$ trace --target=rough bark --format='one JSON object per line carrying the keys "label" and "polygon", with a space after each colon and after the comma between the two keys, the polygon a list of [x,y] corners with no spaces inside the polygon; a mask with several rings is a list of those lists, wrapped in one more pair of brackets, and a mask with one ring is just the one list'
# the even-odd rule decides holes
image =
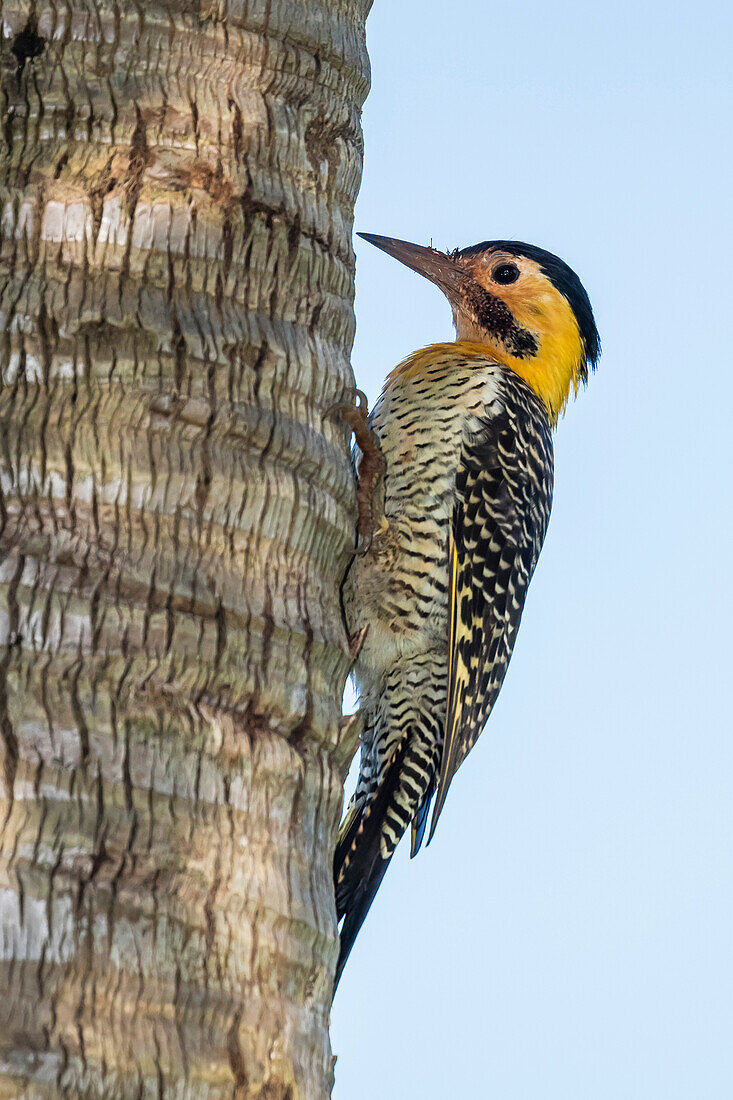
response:
{"label": "rough bark", "polygon": [[354,496],[345,429],[326,410],[354,390],[348,358],[353,334],[352,210],[361,172],[360,110],[368,84],[363,25],[371,0],[180,0],[144,2],[13,0],[2,4],[3,131],[0,170],[0,750],[0,1096],[324,1098],[333,1078],[328,1026],[332,974],[338,950],[330,864],[349,747],[339,726],[341,692],[350,662],[339,611],[338,587],[353,544]]}

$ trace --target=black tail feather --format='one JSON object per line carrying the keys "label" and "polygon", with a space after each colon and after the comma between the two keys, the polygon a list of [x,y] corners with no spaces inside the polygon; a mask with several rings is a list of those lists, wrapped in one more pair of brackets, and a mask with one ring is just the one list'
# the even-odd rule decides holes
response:
{"label": "black tail feather", "polygon": [[335,851],[333,868],[336,904],[337,919],[341,920],[348,908],[349,898],[354,887],[353,876],[347,873],[354,855],[355,842],[361,826],[365,805],[362,805],[344,832],[339,834]]}
{"label": "black tail feather", "polygon": [[410,855],[413,859],[418,853],[422,844],[428,820],[429,812],[432,799],[435,789],[435,783],[433,780],[430,784],[424,796],[415,819],[413,823],[411,849]]}
{"label": "black tail feather", "polygon": [[369,877],[358,891],[344,919],[340,933],[340,948],[334,981],[334,994],[338,986],[339,981],[355,941],[391,860],[391,856],[386,859],[379,858],[375,860]]}
{"label": "black tail feather", "polygon": [[334,986],[335,990],[353,945],[390,862],[392,853],[384,859],[381,852],[382,829],[387,809],[399,780],[408,740],[405,736],[395,751],[382,781],[374,794],[365,804],[361,812],[338,843],[334,863],[334,876],[338,918],[344,917],[340,935],[341,945]]}

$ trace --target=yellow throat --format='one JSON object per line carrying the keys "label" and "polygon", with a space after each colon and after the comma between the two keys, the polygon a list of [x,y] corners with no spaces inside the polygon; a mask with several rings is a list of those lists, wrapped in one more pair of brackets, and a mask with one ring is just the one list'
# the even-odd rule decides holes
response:
{"label": "yellow throat", "polygon": [[496,362],[511,369],[525,381],[544,404],[550,424],[554,426],[567,403],[572,388],[575,393],[580,382],[583,351],[579,330],[571,311],[572,325],[564,331],[554,327],[553,331],[542,336],[539,350],[536,355],[525,358],[514,357],[499,345],[475,339],[462,339],[430,345],[413,353],[392,370],[386,382],[388,387],[399,378],[406,380],[417,378],[441,360],[455,361],[456,368],[465,363],[466,359],[478,359]]}

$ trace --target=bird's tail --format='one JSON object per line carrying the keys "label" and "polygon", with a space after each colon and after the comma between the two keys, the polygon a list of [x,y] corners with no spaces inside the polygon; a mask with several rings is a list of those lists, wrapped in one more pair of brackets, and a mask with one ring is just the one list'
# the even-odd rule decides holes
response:
{"label": "bird's tail", "polygon": [[337,915],[343,922],[340,935],[340,952],[336,974],[337,984],[354,942],[383,878],[396,847],[409,824],[413,824],[413,855],[419,846],[427,819],[427,811],[434,788],[437,759],[435,740],[431,730],[415,723],[410,725],[395,749],[376,789],[360,804],[355,804],[347,814],[341,829],[334,859],[334,873]]}
{"label": "bird's tail", "polygon": [[393,829],[385,836],[385,822],[394,820],[395,796],[399,788],[402,769],[408,747],[408,738],[406,734],[399,743],[377,788],[360,806],[356,806],[347,814],[340,831],[334,859],[334,876],[337,916],[344,921],[340,933],[340,950],[334,985],[335,990],[358,933],[381,883],[399,839],[406,826],[399,822],[399,834],[395,839]]}

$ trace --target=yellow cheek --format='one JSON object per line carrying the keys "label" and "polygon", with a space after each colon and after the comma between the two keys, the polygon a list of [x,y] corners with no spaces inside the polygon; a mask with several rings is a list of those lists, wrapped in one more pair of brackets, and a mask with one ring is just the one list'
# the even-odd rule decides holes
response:
{"label": "yellow cheek", "polygon": [[572,309],[560,294],[553,296],[544,296],[540,303],[515,302],[510,306],[519,324],[538,334],[540,346],[536,355],[525,359],[508,358],[507,364],[524,379],[544,402],[554,424],[567,402],[571,388],[577,388],[583,359],[582,340]]}
{"label": "yellow cheek", "polygon": [[457,342],[432,345],[414,353],[396,367],[387,378],[386,389],[399,378],[405,381],[421,376],[431,367],[443,362],[448,370],[452,364],[463,366],[465,359],[487,357],[513,370],[531,387],[546,407],[550,422],[554,425],[567,402],[571,387],[577,388],[584,359],[581,338],[574,315],[566,301],[559,294],[555,297],[541,292],[533,301],[505,299],[518,323],[537,335],[539,344],[537,354],[521,359],[512,356],[503,345],[490,338],[482,339],[478,334],[460,338]]}

